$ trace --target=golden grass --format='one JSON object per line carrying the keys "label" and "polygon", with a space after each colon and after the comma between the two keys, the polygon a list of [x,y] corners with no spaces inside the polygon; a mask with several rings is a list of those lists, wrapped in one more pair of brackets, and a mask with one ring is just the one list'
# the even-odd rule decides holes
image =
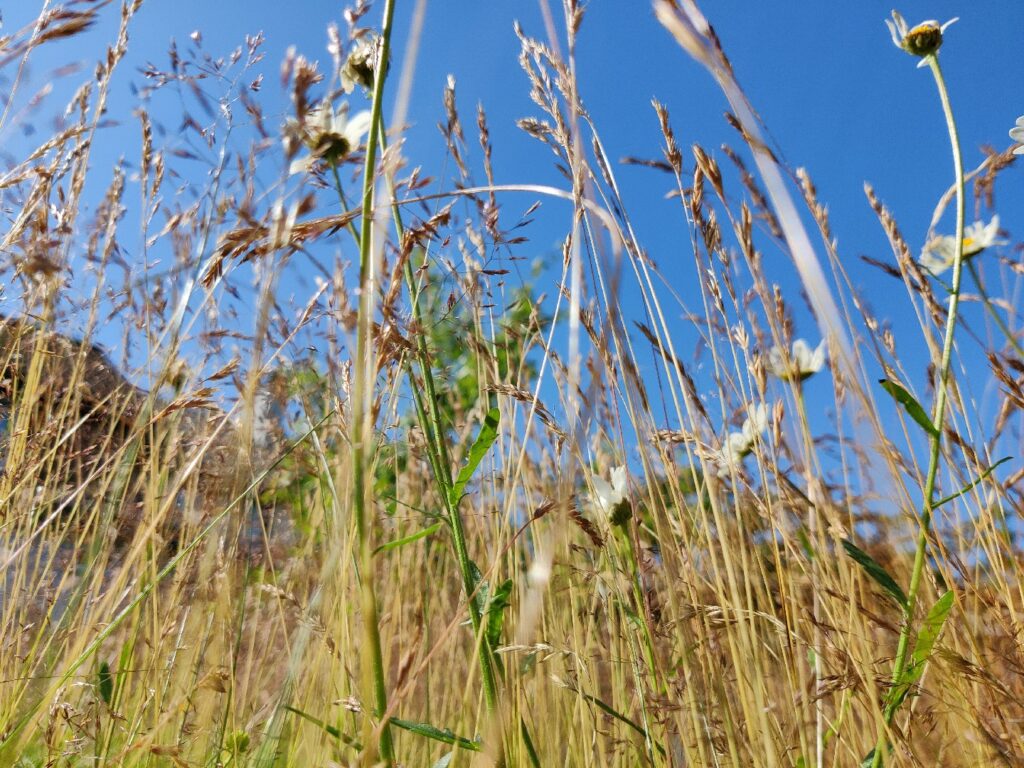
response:
{"label": "golden grass", "polygon": [[[4,176],[3,191],[19,208],[4,237],[7,276],[21,289],[24,318],[0,321],[0,393],[7,416],[0,502],[0,763],[7,765],[374,765],[382,729],[367,682],[366,585],[372,583],[397,763],[402,765],[857,766],[877,741],[902,614],[891,593],[849,554],[851,542],[905,589],[910,579],[927,448],[917,425],[875,382],[883,376],[930,402],[930,374],[901,364],[897,343],[940,350],[946,294],[920,267],[885,203],[866,190],[894,251],[878,272],[914,309],[920,327],[892,328],[850,285],[809,174],[794,174],[821,237],[793,251],[792,223],[733,148],[679,147],[665,106],[653,105],[663,134],[652,178],[668,182],[693,238],[670,257],[692,259],[691,286],[680,292],[636,237],[604,146],[580,99],[571,60],[521,31],[522,62],[539,115],[520,122],[567,169],[565,188],[503,187],[494,180],[485,112],[475,116],[485,183],[477,182],[453,82],[445,90],[445,137],[460,192],[405,172],[396,133],[388,137],[378,192],[406,221],[380,241],[371,315],[351,296],[357,278],[334,253],[353,254],[366,218],[355,204],[361,152],[303,181],[256,185],[256,162],[285,167],[301,150],[293,141],[285,158],[248,73],[260,58],[254,37],[209,80],[198,77],[199,46],[176,52],[168,71],[149,70],[150,99],[177,88],[185,105],[220,99],[221,111],[185,113],[186,133],[205,145],[210,168],[197,198],[175,198],[181,157],[155,144],[152,114],[140,110],[140,200],[127,199],[123,167],[99,193],[86,167],[137,4],[124,6],[119,36],[93,81],[76,94],[67,124]],[[1023,473],[1010,462],[937,510],[917,623],[947,589],[955,600],[925,671],[889,729],[891,766],[1024,765],[1021,553],[1012,528]],[[959,332],[940,480],[943,495],[957,492],[1018,443],[1024,364],[1004,338],[974,326],[989,319],[979,310]],[[801,384],[772,375],[768,350],[791,347],[803,309],[781,289],[764,255],[810,258],[823,253],[820,283],[806,260],[800,270],[819,316],[829,307],[831,365]],[[529,252],[501,197],[516,189],[569,202],[562,266],[515,283],[515,259]],[[15,71],[38,45],[54,45],[88,27],[100,9],[64,10],[3,41],[3,65]],[[296,55],[284,67],[297,120],[340,83]],[[351,400],[361,365],[370,367],[368,469],[353,482]],[[452,544],[450,477],[481,459],[459,501],[476,590],[469,596]],[[292,307],[279,296],[282,266],[301,259],[320,281]],[[997,176],[1013,159],[993,152],[970,178],[989,208]],[[761,403],[767,422],[729,462],[721,447]],[[991,282],[991,307],[1014,328],[1013,286]],[[628,468],[623,503],[597,504],[616,466]],[[113,364],[91,341],[121,335],[132,354]],[[481,684],[480,648],[499,685],[492,711]],[[364,539],[355,531],[354,493],[368,487]],[[359,320],[368,328],[368,363],[353,354]],[[125,263],[121,243],[141,235],[140,263]],[[437,412],[412,404],[437,383]],[[473,636],[469,600],[476,600],[485,631]],[[272,137],[243,146],[241,124]],[[492,407],[500,414],[492,444],[483,425]],[[90,223],[78,221],[85,201],[101,200]]]}

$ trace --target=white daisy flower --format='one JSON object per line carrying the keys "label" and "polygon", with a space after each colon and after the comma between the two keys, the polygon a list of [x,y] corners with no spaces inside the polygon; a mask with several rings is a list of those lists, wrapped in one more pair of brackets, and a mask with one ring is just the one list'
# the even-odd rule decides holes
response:
{"label": "white daisy flower", "polygon": [[378,36],[368,35],[361,38],[355,42],[341,70],[340,75],[343,90],[347,93],[352,93],[357,85],[367,90],[373,89],[380,48],[380,41]]}
{"label": "white daisy flower", "polygon": [[1014,128],[1010,129],[1009,136],[1020,145],[1013,150],[1013,153],[1019,155],[1024,155],[1024,116],[1022,116],[1017,118]]}
{"label": "white daisy flower", "polygon": [[294,120],[288,120],[285,129],[285,140],[286,150],[294,137],[298,137],[310,150],[310,154],[292,162],[289,170],[290,174],[309,172],[318,160],[333,166],[339,163],[360,145],[370,126],[371,114],[365,110],[359,112],[349,119],[347,102],[343,102],[336,111],[326,99],[307,113],[301,124]]}
{"label": "white daisy flower", "polygon": [[612,469],[610,483],[602,477],[596,475],[591,478],[594,493],[590,498],[592,504],[597,511],[607,517],[611,517],[619,505],[625,501],[628,490],[626,466],[619,466]]}
{"label": "white daisy flower", "polygon": [[779,378],[787,381],[792,380],[801,381],[820,371],[824,364],[825,356],[825,345],[823,341],[812,351],[806,341],[798,338],[793,345],[791,353],[787,355],[785,349],[774,345],[769,352],[768,363],[772,373]]}
{"label": "white daisy flower", "polygon": [[[933,276],[937,276],[952,266],[955,260],[956,238],[952,235],[941,235],[932,239],[925,247],[918,263]],[[994,215],[988,225],[978,220],[964,229],[963,258],[971,257],[992,246],[1004,244],[1007,242],[998,238],[999,226],[999,215]]]}
{"label": "white daisy flower", "polygon": [[[945,30],[959,18],[954,18],[942,24],[935,20],[927,20],[910,28],[900,14],[895,9],[892,13],[892,20],[886,20],[894,45],[908,53],[920,57],[924,57],[936,53],[941,46]],[[927,63],[923,60],[918,66],[923,66]]]}
{"label": "white daisy flower", "polygon": [[762,403],[755,406],[749,405],[747,409],[748,416],[743,423],[740,431],[729,432],[720,449],[709,457],[713,463],[717,465],[716,475],[720,478],[725,478],[739,469],[743,459],[753,451],[757,438],[767,430],[768,422],[768,409],[766,404]]}

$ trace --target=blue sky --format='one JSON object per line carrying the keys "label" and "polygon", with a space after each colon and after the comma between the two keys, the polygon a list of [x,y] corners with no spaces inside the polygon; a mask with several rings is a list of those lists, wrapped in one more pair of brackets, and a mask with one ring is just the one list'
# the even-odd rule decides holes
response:
{"label": "blue sky", "polygon": [[[868,180],[893,211],[912,247],[921,246],[936,198],[953,181],[947,136],[931,75],[892,45],[884,22],[891,7],[876,2],[826,3],[814,0],[759,3],[746,0],[719,0],[702,4],[733,63],[738,78],[789,166],[807,166],[828,209],[844,263],[874,306],[903,328],[912,361],[916,329],[900,285],[860,263],[860,254],[889,260],[889,246],[862,192]],[[549,151],[514,127],[517,118],[538,114],[517,61],[519,45],[512,28],[516,19],[531,36],[545,37],[538,5],[532,2],[429,2],[410,112],[405,156],[431,175],[443,173],[443,143],[436,126],[443,116],[441,92],[449,73],[456,77],[461,111],[474,152],[473,115],[478,101],[487,109],[498,183],[549,183],[564,187]],[[688,59],[656,21],[647,2],[591,0],[580,35],[578,73],[584,99],[611,157],[658,157],[661,138],[650,102],[655,97],[668,106],[681,145],[697,142],[713,152],[725,141],[737,148],[739,140],[722,118],[726,102],[705,71]],[[163,66],[171,38],[184,47],[192,30],[202,30],[205,50],[223,55],[256,31],[266,35],[262,104],[272,127],[285,118],[289,101],[278,85],[277,68],[289,45],[328,66],[325,26],[342,18],[340,2],[280,3],[261,0],[147,0],[132,26],[129,58],[118,73],[110,114],[125,119],[135,102],[130,88],[145,83],[139,70],[148,60]],[[899,9],[910,20],[962,18],[948,30],[942,58],[960,128],[967,168],[981,161],[980,144],[1008,145],[1007,131],[1024,111],[1023,2],[1012,0],[958,2],[907,2]],[[616,170],[640,240],[673,281],[690,280],[689,237],[676,202],[663,199],[671,179],[648,169],[628,167]],[[38,88],[58,65],[81,60],[87,71],[116,28],[117,10],[111,5],[101,26],[64,44],[43,48],[29,72],[28,82]],[[551,257],[568,224],[570,210],[563,203],[548,200],[520,255]],[[93,166],[100,175],[123,153],[131,162],[138,156],[138,126],[131,118],[107,130],[94,151]],[[1001,176],[996,195],[1003,226],[1018,238],[1024,225],[1024,172],[1015,166]],[[1,2],[6,32],[34,18],[37,3]],[[55,114],[83,74],[56,81],[55,91],[38,114]],[[404,50],[412,1],[398,0],[396,49]],[[9,126],[0,139],[12,152],[38,141]],[[792,285],[792,271],[781,255],[768,253],[767,264],[784,284]],[[504,201],[507,220],[526,208],[533,199],[521,195]],[[805,317],[798,331],[817,337]],[[380,10],[376,7],[366,19],[376,25]],[[478,154],[470,158],[482,179]],[[981,321],[975,307],[967,315]]]}

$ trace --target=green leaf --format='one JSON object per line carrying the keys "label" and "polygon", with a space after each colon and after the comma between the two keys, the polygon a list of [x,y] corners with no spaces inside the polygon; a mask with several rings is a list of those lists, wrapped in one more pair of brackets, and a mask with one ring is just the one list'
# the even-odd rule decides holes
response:
{"label": "green leaf", "polygon": [[891,397],[904,407],[910,417],[916,422],[931,436],[938,437],[939,433],[926,411],[910,393],[900,385],[888,379],[880,379],[879,383]]}
{"label": "green leaf", "polygon": [[436,532],[441,527],[442,523],[438,522],[425,529],[399,539],[381,545],[374,550],[374,555],[381,552],[399,548],[405,545],[429,536]]}
{"label": "green leaf", "polygon": [[661,755],[665,755],[665,751],[663,747],[652,739],[645,728],[631,719],[627,716],[619,712],[602,700],[597,697],[576,688],[570,685],[566,685],[566,688],[586,700],[592,703],[604,712],[617,720],[630,727],[644,738],[645,742],[651,743]]}
{"label": "green leaf", "polygon": [[457,506],[463,495],[465,488],[483,459],[499,435],[497,430],[500,418],[500,411],[496,408],[492,408],[487,413],[479,433],[470,450],[465,464],[459,472],[458,476],[449,492],[449,500],[451,507]]}
{"label": "green leaf", "polygon": [[455,735],[451,730],[438,728],[427,723],[408,721],[393,717],[389,721],[393,726],[430,739],[471,751],[477,752],[481,750],[481,741],[469,739]]}
{"label": "green leaf", "polygon": [[991,475],[994,470],[1002,464],[1013,458],[1008,456],[1001,459],[989,467],[980,475],[977,478],[957,492],[941,499],[932,505],[933,510],[967,493]]}
{"label": "green leaf", "polygon": [[[471,751],[481,751],[481,744],[480,740],[473,740],[458,736],[448,729],[441,729],[426,723],[410,721],[393,717],[388,720],[390,725],[430,739]],[[284,709],[297,715],[353,748],[358,749],[362,748],[358,741],[343,734],[340,730],[305,712],[289,705],[285,705]]]}
{"label": "green leaf", "polygon": [[101,698],[107,705],[111,704],[113,697],[114,682],[109,665],[105,660],[99,665],[97,686]]}
{"label": "green leaf", "polygon": [[305,712],[289,705],[284,705],[284,709],[319,727],[327,733],[352,748],[358,750],[362,750],[362,745],[356,740],[343,734],[340,730]]}
{"label": "green leaf", "polygon": [[499,645],[504,619],[504,611],[509,606],[513,583],[511,579],[507,579],[494,590],[488,602],[486,618],[486,626],[487,638],[491,648],[495,648]]}
{"label": "green leaf", "polygon": [[950,590],[943,594],[930,609],[918,634],[909,664],[905,669],[900,681],[892,687],[886,698],[886,713],[890,716],[900,707],[914,685],[922,678],[933,649],[941,633],[954,601],[954,592]]}
{"label": "green leaf", "polygon": [[950,590],[943,594],[930,609],[925,619],[917,638],[910,665],[908,669],[906,682],[911,683],[917,682],[923,675],[925,667],[947,619],[954,601],[954,592]]}
{"label": "green leaf", "polygon": [[901,607],[906,608],[907,602],[907,597],[904,591],[893,578],[885,570],[882,566],[869,555],[846,538],[841,542],[847,554],[863,568],[865,572],[898,602]]}
{"label": "green leaf", "polygon": [[524,746],[533,768],[541,768],[541,764],[530,734],[525,720],[521,716],[520,723],[520,728]]}
{"label": "green leaf", "polygon": [[469,586],[469,593],[473,595],[472,600],[475,611],[478,616],[483,617],[486,612],[489,602],[489,586],[474,561],[469,560],[468,566],[471,582]]}

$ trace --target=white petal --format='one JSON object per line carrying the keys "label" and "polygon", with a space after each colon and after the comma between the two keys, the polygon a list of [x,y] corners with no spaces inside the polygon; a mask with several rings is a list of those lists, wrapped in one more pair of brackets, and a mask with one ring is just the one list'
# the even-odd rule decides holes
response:
{"label": "white petal", "polygon": [[760,403],[756,407],[752,405],[748,406],[748,417],[744,422],[742,429],[750,444],[752,445],[754,437],[764,432],[767,428],[767,408],[765,403]]}
{"label": "white petal", "polygon": [[773,346],[770,350],[768,356],[768,365],[772,373],[779,378],[784,379],[788,378],[789,374],[784,352],[781,347]]}
{"label": "white petal", "polygon": [[325,100],[307,114],[307,124],[323,132],[330,132],[334,121],[334,114],[329,102]]}
{"label": "white petal", "polygon": [[806,369],[811,357],[811,352],[809,346],[805,340],[801,338],[796,340],[793,345],[792,358],[798,371],[802,372]]}
{"label": "white petal", "polygon": [[627,474],[625,466],[618,466],[611,471],[611,483],[616,499],[616,504],[624,500],[627,490]]}
{"label": "white petal", "polygon": [[369,111],[363,110],[353,116],[348,122],[348,124],[343,134],[353,149],[361,144],[363,135],[367,133],[370,127],[371,115]]}
{"label": "white petal", "polygon": [[613,506],[611,499],[613,492],[611,485],[603,478],[595,475],[592,479],[592,483],[594,491],[593,502],[599,510],[605,513],[610,513]]}
{"label": "white petal", "polygon": [[348,112],[349,106],[347,102],[342,102],[332,116],[330,128],[330,132],[339,135],[344,135],[349,122],[348,117]]}
{"label": "white petal", "polygon": [[314,160],[312,156],[307,155],[293,160],[289,167],[289,175],[293,175],[297,174],[310,172],[314,164]]}
{"label": "white petal", "polygon": [[825,342],[823,339],[816,348],[811,356],[807,367],[807,371],[813,373],[819,372],[823,368],[825,357]]}

